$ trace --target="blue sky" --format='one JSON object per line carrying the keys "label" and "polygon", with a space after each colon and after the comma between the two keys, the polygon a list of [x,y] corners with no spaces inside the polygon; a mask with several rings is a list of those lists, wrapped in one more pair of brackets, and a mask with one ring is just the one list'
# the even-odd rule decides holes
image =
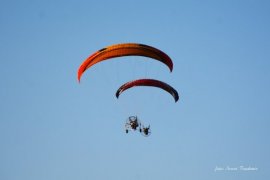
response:
{"label": "blue sky", "polygon": [[[261,0],[200,1],[196,0],[140,1],[77,1],[50,0],[46,1],[23,0],[0,0],[0,74],[1,78],[0,99],[0,179],[11,180],[101,179],[128,179],[155,180],[168,179],[265,179],[270,178],[270,146],[269,142],[270,98],[270,21],[270,2]],[[121,58],[98,64],[85,73],[80,84],[77,81],[77,69],[86,57],[97,50],[110,44],[132,42],[147,44],[161,49],[173,59],[175,69],[171,74],[163,64],[140,57]],[[154,88],[135,88],[127,91],[117,100],[114,95],[118,87],[127,81],[143,77],[160,79],[170,84],[177,89],[180,95],[180,101],[175,103],[168,93]],[[130,115],[138,115],[141,121],[151,125],[152,133],[147,139],[138,133],[124,134],[124,121]],[[240,166],[258,168],[252,171],[239,170]],[[215,172],[216,167],[225,169]],[[228,167],[237,169],[236,171],[228,170]]]}

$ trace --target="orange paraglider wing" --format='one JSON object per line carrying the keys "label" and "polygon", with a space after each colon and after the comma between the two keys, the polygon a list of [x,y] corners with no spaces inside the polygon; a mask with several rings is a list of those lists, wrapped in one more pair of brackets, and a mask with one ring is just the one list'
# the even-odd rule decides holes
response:
{"label": "orange paraglider wing", "polygon": [[85,60],[81,65],[78,70],[78,81],[80,82],[81,77],[84,72],[89,68],[95,64],[108,59],[113,58],[125,56],[142,56],[151,58],[159,61],[167,65],[171,72],[173,69],[173,63],[170,57],[166,54],[160,50],[158,49],[147,45],[134,43],[125,43],[123,44],[117,44],[109,46],[98,51],[94,53]]}
{"label": "orange paraglider wing", "polygon": [[166,83],[158,80],[152,79],[139,79],[137,80],[130,81],[124,84],[118,89],[116,93],[116,97],[118,98],[121,93],[130,88],[137,86],[148,86],[157,87],[162,89],[166,91],[172,95],[176,103],[179,99],[179,96],[177,91],[172,87]]}

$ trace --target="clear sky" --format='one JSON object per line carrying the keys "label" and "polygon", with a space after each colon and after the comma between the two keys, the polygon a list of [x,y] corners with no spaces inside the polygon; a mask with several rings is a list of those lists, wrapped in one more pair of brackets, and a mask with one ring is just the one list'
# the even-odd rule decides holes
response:
{"label": "clear sky", "polygon": [[[221,180],[230,179],[245,180],[270,178],[270,113],[269,109],[270,105],[270,2],[266,0],[133,0],[94,1],[84,0],[0,0],[0,75],[1,79],[0,98],[0,180],[117,180],[126,179],[133,180],[196,179]],[[167,67],[159,62],[140,57],[121,58],[97,64],[83,75],[81,83],[77,83],[77,70],[84,59],[97,50],[110,44],[132,42],[147,44],[161,49],[173,59],[175,69],[171,74]],[[169,94],[156,88],[136,88],[125,91],[118,100],[114,94],[118,87],[128,81],[142,77],[153,78],[165,81],[177,89],[180,95],[180,101],[175,103]],[[138,115],[141,121],[151,125],[152,133],[148,138],[141,136],[138,132],[124,133],[124,121],[131,115]],[[243,170],[241,166],[257,170]]]}

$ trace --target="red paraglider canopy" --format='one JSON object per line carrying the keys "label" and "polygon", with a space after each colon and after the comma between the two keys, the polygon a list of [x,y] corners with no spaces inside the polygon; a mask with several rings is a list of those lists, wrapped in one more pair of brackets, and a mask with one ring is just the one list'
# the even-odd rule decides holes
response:
{"label": "red paraglider canopy", "polygon": [[170,57],[166,54],[160,50],[158,49],[147,45],[134,43],[125,43],[123,44],[117,44],[109,46],[98,51],[94,53],[85,60],[81,65],[78,70],[78,81],[80,82],[81,77],[84,72],[89,68],[95,64],[100,62],[106,60],[113,58],[125,56],[142,56],[151,58],[159,61],[167,65],[171,72],[173,69],[173,63]]}
{"label": "red paraglider canopy", "polygon": [[172,87],[166,83],[158,80],[152,79],[139,79],[137,80],[130,81],[124,84],[118,89],[116,93],[116,97],[118,98],[121,93],[130,88],[137,86],[148,86],[157,87],[162,89],[166,91],[172,95],[176,103],[179,99],[179,96],[177,91]]}

